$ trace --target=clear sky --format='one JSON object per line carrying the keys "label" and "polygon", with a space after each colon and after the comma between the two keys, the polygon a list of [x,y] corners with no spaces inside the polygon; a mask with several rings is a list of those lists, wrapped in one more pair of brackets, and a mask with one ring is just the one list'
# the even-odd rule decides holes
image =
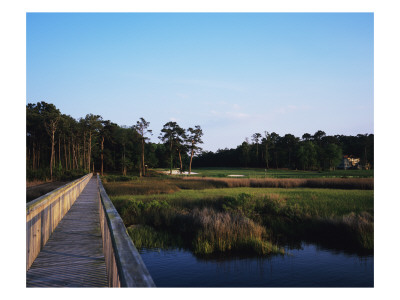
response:
{"label": "clear sky", "polygon": [[154,134],[152,141],[156,142],[163,125],[172,119],[184,128],[200,125],[203,129],[204,150],[235,147],[256,132],[274,131],[281,135],[291,133],[299,137],[306,132],[312,134],[319,130],[332,134],[354,135],[374,132],[374,15],[370,13],[290,13],[286,14],[268,13],[214,13],[210,14],[170,13],[73,14],[63,13],[27,13],[27,103],[44,101],[55,104],[62,112],[78,119],[89,113],[97,114],[120,125],[134,126],[141,116],[149,122]]}

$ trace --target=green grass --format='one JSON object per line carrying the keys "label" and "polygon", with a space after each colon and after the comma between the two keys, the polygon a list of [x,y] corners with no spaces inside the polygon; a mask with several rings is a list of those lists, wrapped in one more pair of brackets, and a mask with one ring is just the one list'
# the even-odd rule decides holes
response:
{"label": "green grass", "polygon": [[[373,248],[374,190],[369,190],[321,188],[324,184],[330,186],[339,179],[335,179],[319,180],[320,188],[280,188],[248,187],[248,183],[253,181],[259,184],[260,179],[214,179],[210,180],[205,178],[185,180],[178,177],[164,177],[160,178],[140,178],[129,181],[104,183],[106,190],[127,226],[136,225],[130,232],[135,244],[145,247],[154,247],[158,245],[165,247],[172,244],[181,247],[181,243],[173,242],[172,235],[176,240],[185,241],[184,245],[198,255],[205,255],[216,252],[235,251],[264,255],[283,252],[281,246],[286,244],[288,239],[295,240],[308,240],[314,242],[344,243],[348,246],[368,250]],[[232,187],[231,181],[239,182],[246,187]],[[368,179],[340,179],[357,182]],[[272,179],[285,183],[288,179]],[[292,179],[298,182],[304,179]],[[318,179],[305,179],[309,181]]]}
{"label": "green grass", "polygon": [[112,197],[113,202],[128,201],[136,201],[149,202],[157,200],[160,201],[166,201],[169,205],[191,209],[195,207],[204,207],[208,206],[219,207],[219,204],[229,198],[236,197],[241,194],[247,194],[257,201],[267,201],[271,199],[280,199],[285,202],[285,206],[298,207],[303,215],[317,216],[321,217],[340,216],[353,212],[358,213],[364,211],[373,214],[373,191],[367,190],[350,190],[328,189],[295,188],[291,189],[269,188],[226,188],[223,189],[185,190],[181,190],[171,194],[157,195],[121,195]]}
{"label": "green grass", "polygon": [[[269,169],[266,171],[262,168],[195,168],[191,171],[199,174],[194,176],[215,177],[228,177],[228,175],[244,175],[245,178],[335,178],[339,177],[358,178],[370,178],[374,176],[374,170],[345,170],[323,171],[305,171],[299,170],[273,169]],[[176,175],[179,176],[187,176],[185,175]]]}
{"label": "green grass", "polygon": [[128,233],[134,242],[137,248],[151,248],[172,249],[178,247],[184,247],[184,243],[180,237],[172,234],[166,231],[156,231],[153,227],[145,225],[135,225],[127,228]]}

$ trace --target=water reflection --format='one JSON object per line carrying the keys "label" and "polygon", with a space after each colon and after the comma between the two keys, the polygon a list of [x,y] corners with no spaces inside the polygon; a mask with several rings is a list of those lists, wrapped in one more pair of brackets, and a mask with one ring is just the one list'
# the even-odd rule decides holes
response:
{"label": "water reflection", "polygon": [[157,286],[164,287],[373,287],[373,256],[360,256],[339,251],[334,251],[312,244],[301,243],[301,249],[287,249],[289,255],[282,256],[280,255],[263,258],[257,257],[246,257],[242,255],[217,255],[210,257],[197,257],[187,250],[179,249],[170,250],[150,249],[141,249],[140,253]]}

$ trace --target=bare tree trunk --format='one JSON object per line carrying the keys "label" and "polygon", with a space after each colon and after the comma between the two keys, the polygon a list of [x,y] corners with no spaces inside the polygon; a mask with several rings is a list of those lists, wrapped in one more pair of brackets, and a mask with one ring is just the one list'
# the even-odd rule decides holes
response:
{"label": "bare tree trunk", "polygon": [[75,144],[76,158],[77,159],[76,163],[77,169],[79,168],[80,158],[79,148],[79,144],[76,140]]}
{"label": "bare tree trunk", "polygon": [[51,152],[50,169],[51,180],[53,179],[52,174],[53,176],[53,170],[54,154],[54,148],[55,144],[54,137],[55,130],[52,130],[52,134],[51,139],[52,137]]}
{"label": "bare tree trunk", "polygon": [[68,162],[69,170],[73,169],[72,168],[71,161],[71,139],[69,139],[68,142]]}
{"label": "bare tree trunk", "polygon": [[179,149],[178,152],[180,163],[180,172],[181,174],[183,169],[182,162],[181,153]]}
{"label": "bare tree trunk", "polygon": [[82,156],[80,150],[79,143],[77,143],[77,151],[79,158],[79,168],[81,168],[82,164]]}
{"label": "bare tree trunk", "polygon": [[58,152],[59,156],[59,166],[61,163],[61,149],[60,144],[61,146],[60,138],[60,134],[59,136],[58,146],[59,150],[58,148],[59,152],[58,150],[59,154]]}
{"label": "bare tree trunk", "polygon": [[66,147],[65,134],[64,137],[64,149],[65,163],[65,169],[68,170],[67,165],[67,154]]}
{"label": "bare tree trunk", "polygon": [[38,147],[37,163],[37,168],[41,167],[40,166],[40,143]]}
{"label": "bare tree trunk", "polygon": [[78,163],[79,161],[79,145],[76,141],[75,144],[75,161],[76,169],[80,168],[79,167]]}
{"label": "bare tree trunk", "polygon": [[56,149],[55,151],[56,144],[55,144],[56,142],[54,137],[54,141],[53,154],[53,169],[55,169],[56,165],[56,151],[55,153]]}
{"label": "bare tree trunk", "polygon": [[[264,154],[262,150],[261,153],[261,163],[264,159]],[[259,165],[258,164],[258,166],[259,166]]]}
{"label": "bare tree trunk", "polygon": [[93,132],[89,131],[89,136],[88,151],[88,171],[90,171],[91,154],[91,143],[92,133]]}
{"label": "bare tree trunk", "polygon": [[256,143],[256,161],[258,164],[258,157],[259,159],[258,154],[258,143]]}
{"label": "bare tree trunk", "polygon": [[85,170],[86,168],[86,132],[84,132],[83,139],[84,144],[83,147],[83,164]]}
{"label": "bare tree trunk", "polygon": [[170,175],[172,175],[173,160],[172,145],[172,141],[171,139],[170,146]]}
{"label": "bare tree trunk", "polygon": [[104,150],[104,137],[103,135],[101,142],[101,176],[103,176],[103,166]]}
{"label": "bare tree trunk", "polygon": [[29,168],[30,162],[30,151],[31,151],[29,146],[27,144],[26,146],[26,167]]}
{"label": "bare tree trunk", "polygon": [[144,139],[142,136],[142,172],[144,177],[146,174],[145,170],[144,155]]}
{"label": "bare tree trunk", "polygon": [[191,170],[192,160],[194,153],[194,149],[192,148],[190,160],[189,169],[189,176],[191,174]]}
{"label": "bare tree trunk", "polygon": [[35,152],[36,148],[35,150],[36,146],[35,148],[35,142],[33,142],[32,149],[33,147],[32,154],[32,169],[35,170],[35,161],[36,163],[35,159],[36,160]]}
{"label": "bare tree trunk", "polygon": [[77,169],[77,165],[76,150],[76,146],[74,142],[74,140],[72,140],[72,169]]}
{"label": "bare tree trunk", "polygon": [[126,176],[127,172],[126,164],[125,159],[125,144],[123,147],[122,162],[123,166],[122,171],[123,176]]}

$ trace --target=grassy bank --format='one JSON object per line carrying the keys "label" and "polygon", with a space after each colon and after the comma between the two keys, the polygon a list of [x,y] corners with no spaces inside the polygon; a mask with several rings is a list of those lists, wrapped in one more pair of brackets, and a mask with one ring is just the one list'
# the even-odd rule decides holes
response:
{"label": "grassy bank", "polygon": [[[190,210],[196,207],[212,207],[218,209],[222,209],[223,205],[227,205],[235,199],[246,207],[250,205],[261,205],[276,204],[276,208],[295,208],[301,216],[324,217],[343,215],[353,212],[358,213],[365,211],[369,213],[373,213],[373,191],[349,190],[341,190],[300,188],[286,189],[273,188],[269,189],[261,188],[230,188],[228,189],[183,190],[171,194],[155,195],[120,195],[111,197],[113,201],[117,206],[125,202],[127,203],[131,202],[154,203],[152,202],[166,203],[170,206]],[[244,200],[242,200],[243,195],[246,195]]]}
{"label": "grassy bank", "polygon": [[227,182],[219,180],[145,178],[126,182],[108,182],[103,184],[127,226],[136,225],[129,230],[136,244],[149,247],[154,246],[154,241],[164,241],[162,245],[167,245],[172,236],[183,242],[181,244],[175,241],[175,245],[188,247],[195,253],[201,255],[219,252],[236,251],[259,254],[282,253],[282,249],[279,245],[283,246],[294,240],[305,239],[315,242],[322,241],[344,243],[349,246],[367,250],[373,250],[373,190],[336,189],[320,188],[276,188],[252,187],[226,188]]}
{"label": "grassy bank", "polygon": [[195,176],[206,177],[227,177],[230,175],[242,175],[246,178],[372,178],[374,175],[374,170],[355,170],[311,171],[280,169],[270,169],[266,170],[262,168],[195,168],[191,171],[198,174]]}
{"label": "grassy bank", "polygon": [[103,181],[110,196],[123,195],[141,195],[170,194],[175,193],[181,190],[195,190],[231,188],[243,187],[260,188],[297,188],[301,187],[310,188],[348,189],[369,190],[373,190],[374,184],[373,178],[326,178],[304,179],[276,179],[270,178],[262,179],[216,178],[183,177],[169,177],[167,176],[158,178],[148,177],[144,178],[130,177],[122,177],[123,181],[116,181],[114,177],[107,176]]}

